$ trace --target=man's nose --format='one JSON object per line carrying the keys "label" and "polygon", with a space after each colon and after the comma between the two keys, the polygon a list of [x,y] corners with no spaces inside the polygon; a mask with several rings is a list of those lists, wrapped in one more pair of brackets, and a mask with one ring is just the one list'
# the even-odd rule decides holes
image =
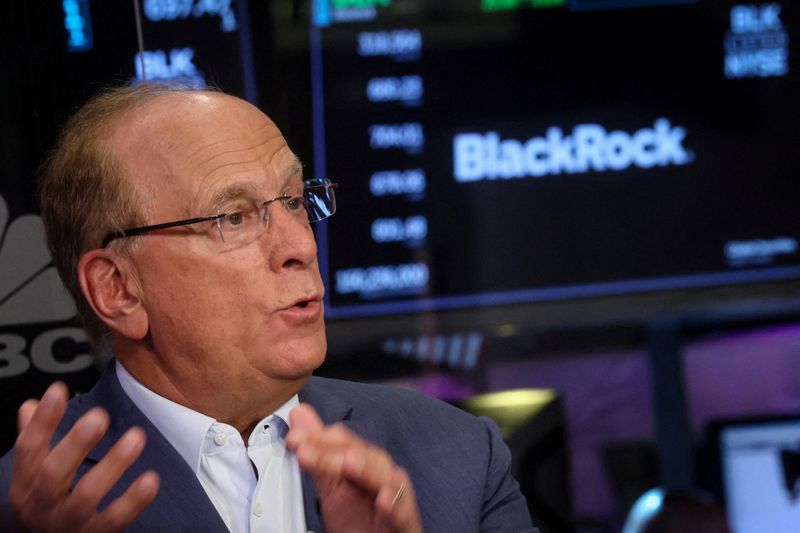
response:
{"label": "man's nose", "polygon": [[317,250],[315,238],[309,223],[305,217],[299,217],[291,213],[279,201],[269,206],[269,219],[266,234],[262,244],[267,252],[270,269],[276,272],[283,269],[304,268],[314,263],[317,258]]}

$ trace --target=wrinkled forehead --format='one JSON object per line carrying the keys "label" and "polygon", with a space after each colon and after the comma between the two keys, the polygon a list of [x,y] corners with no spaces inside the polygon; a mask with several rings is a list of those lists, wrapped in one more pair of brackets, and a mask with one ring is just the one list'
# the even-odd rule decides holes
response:
{"label": "wrinkled forehead", "polygon": [[126,177],[149,198],[152,209],[162,213],[171,212],[176,216],[196,216],[205,212],[219,197],[231,195],[234,189],[251,189],[253,195],[277,194],[281,188],[301,183],[300,164],[275,124],[257,108],[240,99],[216,93],[173,94],[151,103],[126,120],[114,134],[114,144]]}

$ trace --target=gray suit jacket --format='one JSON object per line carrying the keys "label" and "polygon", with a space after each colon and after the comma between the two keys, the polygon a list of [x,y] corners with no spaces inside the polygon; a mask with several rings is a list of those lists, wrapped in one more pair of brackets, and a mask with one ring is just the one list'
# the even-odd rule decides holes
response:
{"label": "gray suit jacket", "polygon": [[[431,533],[532,531],[525,501],[509,472],[510,454],[493,423],[418,394],[393,388],[312,377],[300,394],[300,400],[313,406],[326,424],[341,422],[362,437],[383,448],[408,472],[415,490],[425,531]],[[141,456],[125,474],[101,504],[101,509],[120,495],[144,470],[153,469],[161,476],[161,488],[155,500],[132,524],[128,531],[157,532],[203,531],[226,532],[226,527],[191,469],[175,450],[122,390],[112,364],[91,391],[72,400],[54,438],[54,442],[60,440],[78,418],[93,406],[103,406],[111,414],[109,431],[80,467],[76,480],[103,457],[117,439],[131,426],[140,426],[147,432],[148,442]],[[312,480],[304,474],[303,485],[305,512],[308,530],[324,532],[317,493]],[[7,499],[14,453],[13,448],[0,462],[0,530],[6,530],[10,523]]]}

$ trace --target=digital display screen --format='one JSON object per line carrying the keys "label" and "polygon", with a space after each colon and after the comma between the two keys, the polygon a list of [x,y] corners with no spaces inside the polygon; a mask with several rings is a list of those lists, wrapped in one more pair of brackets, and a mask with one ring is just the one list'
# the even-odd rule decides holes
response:
{"label": "digital display screen", "polygon": [[719,438],[727,512],[733,531],[744,533],[770,532],[777,533],[796,531],[800,513],[800,435],[800,423],[797,419],[771,422],[733,424],[721,430]]}
{"label": "digital display screen", "polygon": [[223,88],[226,92],[244,97],[254,102],[256,92],[252,59],[247,0],[140,0],[140,14],[143,51],[138,51],[131,59],[137,80],[172,83],[180,82],[201,87],[208,85]]}
{"label": "digital display screen", "polygon": [[714,285],[800,276],[800,190],[795,179],[800,157],[795,143],[800,91],[797,48],[800,14],[795,3],[596,1],[493,1],[447,2],[431,6],[408,0],[320,0],[312,3],[311,38],[315,173],[339,182],[337,216],[319,228],[320,262],[326,282],[328,317],[339,318]]}

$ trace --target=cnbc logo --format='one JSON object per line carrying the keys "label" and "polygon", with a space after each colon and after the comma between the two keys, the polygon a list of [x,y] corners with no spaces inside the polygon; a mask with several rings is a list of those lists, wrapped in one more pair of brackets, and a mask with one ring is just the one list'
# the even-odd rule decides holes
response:
{"label": "cnbc logo", "polygon": [[[77,315],[74,303],[63,286],[51,261],[45,242],[42,222],[39,216],[27,214],[9,222],[9,213],[4,199],[0,196],[0,300],[0,378],[14,377],[25,373],[33,366],[42,372],[53,373],[68,373],[83,370],[92,364],[92,358],[86,354],[79,354],[66,359],[53,355],[56,345],[66,341],[75,345],[87,342],[87,336],[82,329],[74,327],[51,327],[52,324],[71,320]],[[37,332],[32,336],[19,334],[23,330]]]}
{"label": "cnbc logo", "polygon": [[694,153],[686,150],[683,143],[687,133],[685,127],[673,126],[667,118],[658,118],[651,127],[645,127],[631,133],[622,130],[608,131],[601,125],[589,123],[576,125],[570,134],[565,134],[561,128],[556,126],[547,128],[545,135],[522,140],[503,138],[497,132],[457,134],[453,139],[454,179],[459,182],[472,182],[488,179],[508,179],[566,174],[580,174],[589,172],[620,171],[633,167],[646,169],[659,166],[686,165],[694,159]]}

